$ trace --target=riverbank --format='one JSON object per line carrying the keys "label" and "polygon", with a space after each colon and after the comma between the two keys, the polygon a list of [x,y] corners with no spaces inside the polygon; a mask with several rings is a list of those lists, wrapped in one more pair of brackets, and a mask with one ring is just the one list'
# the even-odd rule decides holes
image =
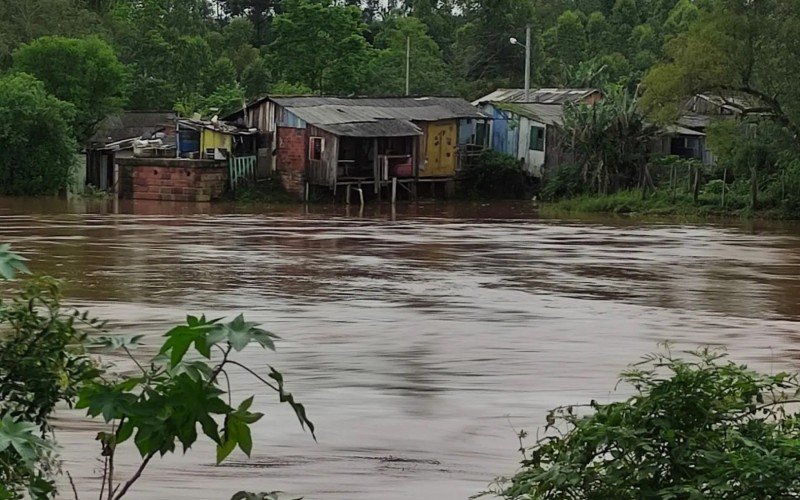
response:
{"label": "riverbank", "polygon": [[674,216],[698,218],[712,217],[783,220],[800,220],[800,207],[787,203],[753,210],[740,199],[733,198],[723,206],[719,195],[700,195],[696,203],[690,195],[678,195],[674,197],[666,193],[655,193],[644,197],[641,190],[627,190],[608,195],[587,195],[541,204],[541,212],[546,215],[569,213],[570,214],[589,214],[594,213],[657,216]]}

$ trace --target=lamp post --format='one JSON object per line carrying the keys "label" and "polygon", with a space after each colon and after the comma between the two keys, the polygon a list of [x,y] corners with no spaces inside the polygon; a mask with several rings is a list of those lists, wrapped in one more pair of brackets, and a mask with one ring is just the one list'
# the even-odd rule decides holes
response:
{"label": "lamp post", "polygon": [[525,44],[521,44],[516,38],[512,37],[509,40],[512,45],[520,45],[524,47],[526,52],[525,69],[525,102],[530,102],[530,85],[531,63],[531,25],[526,25],[526,40]]}

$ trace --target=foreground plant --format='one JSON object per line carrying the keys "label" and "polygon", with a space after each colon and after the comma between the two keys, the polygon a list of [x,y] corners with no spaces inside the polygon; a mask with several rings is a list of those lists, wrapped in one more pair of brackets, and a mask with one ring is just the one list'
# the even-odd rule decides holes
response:
{"label": "foreground plant", "polygon": [[691,353],[684,360],[667,351],[651,355],[622,375],[622,381],[634,387],[636,394],[625,401],[604,405],[592,401],[589,405],[558,408],[548,414],[545,432],[531,449],[520,447],[524,457],[521,470],[512,478],[499,480],[491,492],[508,499],[684,499],[797,498],[800,494],[800,415],[791,408],[800,392],[797,376],[784,373],[773,375],[760,374],[728,361],[725,353],[710,348]]}
{"label": "foreground plant", "polygon": [[[56,495],[55,478],[59,471],[50,418],[58,403],[65,403],[86,410],[90,417],[101,417],[111,428],[98,434],[104,466],[101,482],[101,500],[117,500],[124,497],[139,479],[154,457],[174,452],[179,445],[184,452],[197,441],[200,432],[217,444],[216,462],[220,463],[238,447],[249,456],[253,447],[251,427],[264,416],[251,410],[255,395],[234,404],[228,371],[232,366],[247,372],[278,395],[279,400],[291,406],[302,426],[314,434],[314,427],[305,410],[285,389],[282,375],[272,367],[263,376],[233,357],[251,344],[273,350],[276,336],[239,316],[229,322],[188,315],[186,323],[172,328],[157,356],[143,364],[131,351],[141,337],[95,335],[90,339],[85,330],[104,331],[105,324],[76,311],[65,310],[61,305],[59,283],[51,278],[38,278],[26,282],[13,298],[0,304],[0,500],[25,498],[46,499]],[[117,375],[91,358],[88,353],[96,351],[124,351],[140,371],[134,376]],[[131,440],[143,458],[131,477],[121,478],[115,470],[116,449]],[[8,245],[0,245],[0,278],[9,280],[18,272],[28,272],[23,259],[9,251]],[[276,498],[276,493],[251,494],[240,492],[238,498],[270,498]],[[74,496],[79,499],[78,489],[69,477]]]}

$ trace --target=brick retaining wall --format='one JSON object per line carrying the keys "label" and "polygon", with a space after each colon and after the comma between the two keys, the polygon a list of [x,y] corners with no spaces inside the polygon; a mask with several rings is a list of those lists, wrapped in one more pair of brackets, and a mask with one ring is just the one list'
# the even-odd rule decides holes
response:
{"label": "brick retaining wall", "polygon": [[[206,202],[219,199],[225,191],[228,181],[228,168],[226,163],[208,160],[130,158],[117,161],[121,168],[131,174],[121,176],[122,185],[119,190],[122,196],[130,195],[131,199],[169,201],[198,202]],[[129,181],[131,185],[124,185]]]}

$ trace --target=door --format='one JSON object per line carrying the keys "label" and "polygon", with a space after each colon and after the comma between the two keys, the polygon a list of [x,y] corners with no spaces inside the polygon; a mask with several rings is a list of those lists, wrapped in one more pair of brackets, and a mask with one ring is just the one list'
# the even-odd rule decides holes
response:
{"label": "door", "polygon": [[429,177],[443,177],[454,176],[457,163],[457,121],[443,121],[428,124],[427,130],[426,151],[426,160],[425,167],[420,172],[420,176]]}

